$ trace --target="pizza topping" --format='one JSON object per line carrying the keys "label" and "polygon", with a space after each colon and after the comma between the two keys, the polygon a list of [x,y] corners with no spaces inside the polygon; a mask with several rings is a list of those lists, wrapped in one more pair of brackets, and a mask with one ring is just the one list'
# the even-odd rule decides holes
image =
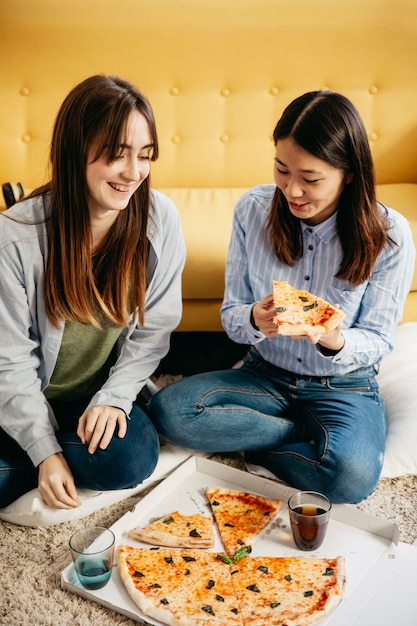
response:
{"label": "pizza topping", "polygon": [[196,529],[192,529],[194,530],[190,531],[189,535],[192,537],[201,537],[201,536]]}
{"label": "pizza topping", "polygon": [[300,290],[293,287],[286,281],[273,281],[273,292],[274,306],[276,314],[274,320],[278,327],[278,334],[285,335],[304,335],[310,331],[323,334],[328,332],[336,327],[345,318],[345,314],[336,307],[327,302],[323,299],[305,290]]}
{"label": "pizza topping", "polygon": [[218,554],[217,557],[225,563],[228,564],[236,563],[242,558],[249,555],[251,551],[252,550],[250,546],[244,546],[235,552],[234,556],[231,558],[224,554]]}
{"label": "pizza topping", "polygon": [[253,584],[246,587],[246,588],[251,591],[256,593],[260,593],[260,589],[255,585],[257,584]]}
{"label": "pizza topping", "polygon": [[213,616],[215,616],[215,614],[211,606],[207,605],[201,607],[203,611],[204,611],[209,614]]}
{"label": "pizza topping", "polygon": [[206,589],[212,589],[210,588],[214,587],[215,583],[213,579],[210,579],[207,584]]}

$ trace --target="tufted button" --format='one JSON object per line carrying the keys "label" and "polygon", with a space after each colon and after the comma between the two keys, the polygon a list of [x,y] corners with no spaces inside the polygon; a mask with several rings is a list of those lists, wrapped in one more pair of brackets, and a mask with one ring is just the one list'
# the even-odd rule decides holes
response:
{"label": "tufted button", "polygon": [[26,96],[30,95],[30,91],[28,87],[22,87],[20,90],[20,95],[25,96]]}
{"label": "tufted button", "polygon": [[31,142],[32,138],[30,134],[26,133],[21,137],[22,142],[27,144]]}
{"label": "tufted button", "polygon": [[230,89],[226,88],[224,88],[220,91],[220,95],[223,97],[227,97],[230,96]]}
{"label": "tufted button", "polygon": [[228,143],[230,139],[229,135],[225,134],[223,134],[222,136],[221,134],[220,141],[223,143]]}
{"label": "tufted button", "polygon": [[275,96],[279,94],[279,88],[276,86],[272,86],[269,91],[270,95],[271,95]]}
{"label": "tufted button", "polygon": [[371,95],[375,95],[379,92],[379,88],[375,85],[373,85],[369,87],[369,90],[368,90]]}
{"label": "tufted button", "polygon": [[178,87],[174,86],[169,90],[170,95],[175,96],[179,95],[180,91]]}
{"label": "tufted button", "polygon": [[374,132],[370,133],[369,137],[370,141],[377,141],[379,137],[378,133]]}
{"label": "tufted button", "polygon": [[171,142],[174,144],[179,144],[181,141],[181,137],[178,135],[174,135],[173,137],[172,135]]}

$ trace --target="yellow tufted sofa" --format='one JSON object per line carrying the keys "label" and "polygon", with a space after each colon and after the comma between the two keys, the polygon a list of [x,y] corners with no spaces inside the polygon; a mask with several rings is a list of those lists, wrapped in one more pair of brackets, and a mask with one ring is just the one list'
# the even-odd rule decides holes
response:
{"label": "yellow tufted sofa", "polygon": [[[0,182],[21,181],[26,188],[36,187],[47,179],[47,156],[52,123],[63,99],[72,86],[92,73],[116,73],[132,81],[148,95],[155,111],[161,144],[160,158],[152,170],[153,185],[174,198],[180,212],[189,254],[183,280],[184,312],[179,331],[220,331],[219,309],[223,293],[223,274],[233,208],[236,199],[250,186],[272,181],[273,147],[270,135],[285,105],[302,92],[326,87],[344,93],[357,105],[367,126],[377,169],[379,199],[407,215],[417,236],[417,5],[415,0],[194,0],[1,0],[0,11],[2,30],[0,41],[2,65],[0,91]],[[417,273],[404,315],[404,321],[417,320]]]}

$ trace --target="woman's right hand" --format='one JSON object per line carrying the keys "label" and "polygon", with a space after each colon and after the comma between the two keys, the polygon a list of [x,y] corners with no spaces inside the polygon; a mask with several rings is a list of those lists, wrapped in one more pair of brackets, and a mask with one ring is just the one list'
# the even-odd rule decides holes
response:
{"label": "woman's right hand", "polygon": [[273,294],[271,293],[266,296],[261,300],[253,305],[252,310],[252,318],[256,327],[267,337],[272,337],[277,335],[278,329],[277,325],[273,321],[276,313],[275,310],[273,298]]}
{"label": "woman's right hand", "polygon": [[62,453],[57,453],[49,456],[40,463],[38,467],[39,471],[38,486],[40,494],[47,505],[53,508],[64,509],[70,509],[80,506],[81,503],[78,497],[72,473]]}

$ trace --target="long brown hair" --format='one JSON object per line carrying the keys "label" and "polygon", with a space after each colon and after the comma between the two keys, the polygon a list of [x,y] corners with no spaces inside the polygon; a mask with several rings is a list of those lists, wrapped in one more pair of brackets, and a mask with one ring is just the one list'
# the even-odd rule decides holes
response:
{"label": "long brown hair", "polygon": [[[376,202],[374,166],[365,127],[359,113],[351,102],[343,95],[327,91],[313,91],[298,97],[285,109],[275,128],[273,135],[275,146],[280,139],[291,138],[302,148],[314,156],[343,171],[345,175],[353,175],[352,181],[345,186],[339,201],[336,219],[337,229],[342,248],[343,256],[336,276],[356,285],[369,279],[379,254],[387,243],[393,243],[388,235],[389,225],[386,215],[382,213]],[[275,252],[280,261],[291,266],[303,255],[300,220],[292,215],[282,192],[277,187],[267,224]]]}
{"label": "long brown hair", "polygon": [[148,247],[146,232],[148,217],[150,188],[148,176],[133,195],[127,208],[119,214],[108,234],[104,245],[93,266],[86,175],[87,155],[93,142],[99,142],[98,156],[104,153],[109,162],[115,158],[124,139],[128,117],[134,111],[141,113],[147,121],[153,147],[150,159],[155,160],[158,156],[158,144],[154,116],[147,98],[130,83],[115,76],[95,75],[81,82],[66,97],[58,113],[54,126],[50,150],[51,178],[48,184],[34,191],[32,196],[51,192],[51,213],[48,222],[49,253],[45,279],[45,298],[47,315],[56,327],[61,319],[93,324],[98,327],[103,315],[117,325],[126,326],[131,313],[137,311],[139,322],[143,325]]}

